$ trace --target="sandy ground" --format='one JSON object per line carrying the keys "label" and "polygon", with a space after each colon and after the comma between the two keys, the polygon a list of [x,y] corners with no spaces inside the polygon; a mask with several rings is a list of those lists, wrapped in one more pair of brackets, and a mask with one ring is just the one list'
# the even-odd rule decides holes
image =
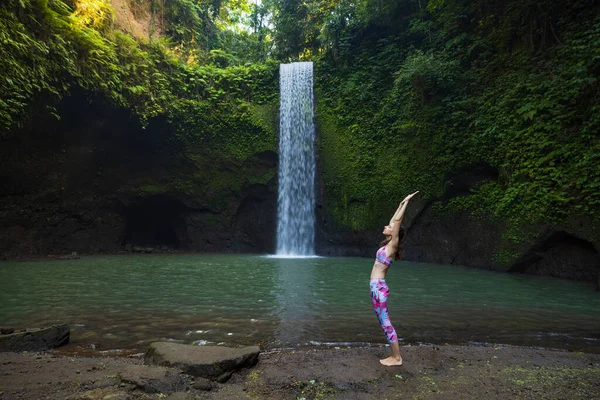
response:
{"label": "sandy ground", "polygon": [[136,399],[379,399],[600,399],[600,355],[541,349],[501,346],[427,346],[403,346],[404,365],[400,367],[382,367],[378,361],[390,351],[385,347],[309,349],[274,351],[262,353],[258,364],[254,368],[238,371],[226,384],[219,384],[208,392],[194,387],[194,378],[182,375],[185,383],[159,393],[144,393],[137,385],[121,382],[120,373],[126,368],[142,364],[141,356],[103,358],[59,355],[53,352],[35,353],[0,353],[0,399],[101,399],[105,400]]}

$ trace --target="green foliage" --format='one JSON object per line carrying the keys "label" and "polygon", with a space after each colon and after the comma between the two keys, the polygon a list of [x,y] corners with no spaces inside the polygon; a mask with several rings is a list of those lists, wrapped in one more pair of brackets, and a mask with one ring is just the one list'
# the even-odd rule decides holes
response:
{"label": "green foliage", "polygon": [[84,26],[91,28],[101,33],[106,34],[113,28],[113,9],[109,0],[98,0],[94,1],[80,1],[76,2],[76,7],[73,15],[75,19],[75,23]]}
{"label": "green foliage", "polygon": [[[208,51],[206,20],[199,17],[201,10],[205,18],[208,13],[200,2],[185,1],[162,3],[170,7],[167,13],[171,21],[167,29],[168,40],[139,41],[112,28],[112,9],[106,0],[74,1],[67,4],[57,0],[31,0],[22,2],[13,1],[0,5],[0,64],[3,74],[0,84],[0,136],[19,135],[19,126],[36,118],[33,113],[50,112],[59,118],[57,107],[61,100],[75,91],[112,107],[128,109],[146,127],[155,120],[168,121],[168,142],[183,150],[173,162],[182,168],[173,171],[168,182],[155,177],[140,178],[120,190],[145,196],[176,191],[204,200],[210,209],[230,212],[230,194],[249,184],[266,184],[274,177],[275,171],[257,164],[253,159],[256,153],[277,150],[276,115],[278,96],[277,63],[269,62],[239,65],[239,58],[220,63],[219,57],[228,57],[225,50]],[[40,109],[39,104],[45,105],[49,110]]]}
{"label": "green foliage", "polygon": [[[360,49],[361,53],[351,62],[351,66],[335,77],[324,70],[316,75],[324,77],[318,82],[321,89],[318,94],[321,135],[320,140],[327,182],[335,182],[331,188],[327,183],[329,198],[339,220],[357,229],[377,226],[396,205],[397,200],[406,193],[419,189],[425,196],[439,196],[444,190],[444,177],[466,160],[455,158],[454,152],[469,145],[462,140],[462,130],[465,126],[460,76],[456,62],[446,59],[443,54],[414,51],[407,55],[390,39],[380,39],[376,45]],[[344,154],[341,158],[335,154]]]}
{"label": "green foliage", "polygon": [[[314,60],[319,139],[327,206],[339,223],[358,230],[380,225],[406,193],[419,189],[428,200],[442,198],[456,172],[480,163],[498,171],[498,180],[479,182],[468,195],[439,203],[439,213],[469,210],[476,216],[497,219],[504,242],[497,255],[502,264],[514,257],[516,244],[530,240],[538,226],[568,225],[574,216],[594,221],[586,225],[600,227],[600,82],[600,23],[598,6],[587,1],[530,0],[501,2],[454,0],[309,1],[267,0],[255,5],[242,0],[177,0],[171,1],[135,0],[135,5],[149,4],[155,19],[160,15],[164,37],[143,44],[116,30],[109,0],[5,0],[0,7],[0,136],[17,134],[20,125],[32,119],[31,112],[55,112],[55,105],[76,89],[118,107],[127,107],[145,125],[160,117],[170,122],[173,140],[185,143],[186,157],[199,171],[190,179],[178,179],[173,186],[188,193],[204,193],[208,184],[215,193],[224,193],[250,179],[242,176],[229,180],[205,171],[220,156],[241,167],[258,151],[276,151],[277,74],[278,60]],[[272,170],[251,179],[261,183],[272,178]],[[590,228],[585,235],[600,241],[599,228]],[[196,153],[200,148],[215,159],[199,160]],[[150,182],[141,191],[164,190]]]}
{"label": "green foliage", "polygon": [[[507,262],[515,253],[513,244],[530,242],[541,225],[569,224],[573,216],[585,216],[599,222],[600,171],[599,110],[600,86],[597,79],[600,72],[598,9],[577,1],[564,11],[553,1],[493,3],[473,3],[457,1],[432,1],[421,4],[406,2],[381,2],[389,7],[386,15],[358,5],[343,27],[335,27],[337,46],[330,44],[318,58],[317,91],[320,137],[327,201],[339,222],[355,229],[378,226],[404,193],[419,189],[428,199],[442,196],[454,172],[482,163],[499,170],[499,179],[471,188],[471,194],[444,205],[440,212],[455,212],[461,209],[498,221],[504,240],[499,252],[500,262]],[[590,229],[581,235],[600,241],[600,232]],[[339,46],[344,38],[352,38],[342,52]],[[410,11],[400,18],[397,11],[401,9]],[[406,27],[395,32],[393,25]]]}
{"label": "green foliage", "polygon": [[166,32],[173,42],[178,43],[181,48],[185,50],[194,50],[197,48],[209,49],[209,40],[208,33],[215,29],[209,16],[209,4],[192,0],[172,0],[161,4],[164,9],[164,16],[166,24]]}
{"label": "green foliage", "polygon": [[[0,65],[3,75],[0,81],[0,129],[5,130],[11,127],[15,123],[20,122],[18,118],[25,110],[33,93],[45,90],[57,92],[55,88],[50,81],[48,71],[43,66],[43,62],[50,51],[49,47],[44,41],[37,39],[17,17],[14,13],[5,8],[0,8]],[[10,6],[17,2],[9,2]]]}
{"label": "green foliage", "polygon": [[[127,35],[107,29],[112,17],[111,9],[104,0],[74,3],[76,8],[72,10],[59,0],[37,1],[29,3],[13,2],[0,6],[0,51],[3,79],[0,83],[0,127],[5,134],[16,124],[23,121],[17,117],[22,116],[36,96],[44,96],[50,106],[76,86],[88,92],[102,95],[116,105],[132,108],[144,123],[159,115],[177,113],[176,107],[189,101],[223,103],[250,102],[256,100],[259,104],[273,100],[275,96],[273,89],[276,68],[274,64],[251,65],[225,69],[209,66],[186,65],[173,50],[160,41],[147,44],[139,43]],[[191,30],[197,31],[198,15],[184,7],[200,7],[190,1],[181,0],[178,4],[170,3],[171,10],[190,30],[182,33],[181,40],[189,37]]]}
{"label": "green foliage", "polygon": [[492,82],[488,82],[480,96],[475,99],[477,108],[472,123],[481,137],[481,142],[495,143],[491,158],[503,173],[504,195],[493,208],[496,213],[520,220],[559,222],[574,214],[584,214],[597,218],[600,201],[599,143],[597,133],[600,127],[600,118],[598,114],[598,96],[600,89],[597,78],[600,67],[598,48],[600,41],[600,26],[597,21],[589,30],[575,32],[566,32],[562,43],[554,47],[552,60],[541,57],[512,56],[512,68],[498,75]]}

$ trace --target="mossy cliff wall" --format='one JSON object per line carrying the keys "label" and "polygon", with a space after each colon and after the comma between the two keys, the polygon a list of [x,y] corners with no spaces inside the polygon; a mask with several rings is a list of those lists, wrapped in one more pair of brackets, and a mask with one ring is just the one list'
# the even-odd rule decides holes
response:
{"label": "mossy cliff wall", "polygon": [[[255,103],[249,101],[234,103],[229,102],[203,109],[194,104],[171,115],[151,119],[145,127],[127,109],[115,107],[101,97],[91,97],[89,93],[73,93],[56,107],[62,119],[43,114],[1,141],[0,153],[0,253],[6,257],[84,252],[118,252],[136,246],[200,251],[239,252],[273,252],[276,205],[277,141],[277,99]],[[268,69],[269,80],[277,80],[276,69]]]}
{"label": "mossy cliff wall", "polygon": [[[140,246],[162,247],[204,251],[271,251],[273,247],[274,216],[276,206],[278,63],[270,62],[229,66],[199,43],[205,9],[191,2],[42,0],[9,1],[0,4],[0,63],[3,73],[0,85],[0,256],[9,257],[71,252],[113,252]],[[145,29],[130,31],[137,24]],[[160,37],[161,32],[169,35],[169,40]]]}
{"label": "mossy cliff wall", "polygon": [[[373,256],[382,230],[404,195],[419,189],[420,195],[411,202],[406,221],[406,259],[532,273],[588,280],[597,279],[600,268],[600,115],[599,111],[600,23],[597,4],[584,0],[563,3],[557,0],[484,2],[453,1],[385,1],[355,7],[342,2],[329,11],[319,44],[302,50],[300,59],[314,60],[318,157],[317,250],[319,254]],[[8,0],[0,5],[0,98],[0,255],[9,256],[72,252],[115,252],[138,245],[205,251],[273,251],[276,207],[278,76],[278,61],[249,61],[241,56],[255,53],[258,36],[239,36],[235,56],[213,46],[220,38],[232,39],[233,31],[219,31],[215,2]],[[124,6],[115,15],[114,3]]]}
{"label": "mossy cliff wall", "polygon": [[410,260],[479,267],[507,271],[516,271],[595,281],[600,272],[600,139],[599,87],[600,59],[598,55],[600,28],[596,6],[584,1],[561,3],[550,0],[541,2],[488,2],[484,5],[458,1],[430,2],[422,7],[408,2],[389,3],[388,14],[369,23],[344,26],[336,48],[320,56],[315,67],[320,170],[322,174],[320,205],[319,252],[326,254],[350,254],[373,256],[382,229],[405,195],[419,189],[420,194],[411,202],[406,221],[407,235],[405,257]]}
{"label": "mossy cliff wall", "polygon": [[[145,128],[125,110],[108,107],[85,96],[73,96],[64,100],[59,109],[64,117],[60,122],[52,118],[41,119],[11,138],[4,139],[0,151],[0,253],[7,257],[78,252],[117,252],[133,246],[160,247],[206,251],[272,251],[276,197],[277,146],[275,129],[276,111],[271,105],[247,105],[243,114],[238,114],[229,109],[228,124],[213,128],[203,136],[220,134],[221,138],[202,139],[203,128],[189,126],[187,130],[164,118],[153,119]],[[197,112],[199,123],[206,122],[205,115]]]}

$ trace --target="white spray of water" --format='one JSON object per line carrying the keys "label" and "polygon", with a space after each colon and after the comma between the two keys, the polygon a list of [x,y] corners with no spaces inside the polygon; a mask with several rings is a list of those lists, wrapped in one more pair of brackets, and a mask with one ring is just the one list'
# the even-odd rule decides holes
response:
{"label": "white spray of water", "polygon": [[315,134],[313,104],[313,62],[299,62],[280,65],[280,119],[278,204],[277,255],[299,256],[314,255],[315,195],[315,167],[314,138]]}

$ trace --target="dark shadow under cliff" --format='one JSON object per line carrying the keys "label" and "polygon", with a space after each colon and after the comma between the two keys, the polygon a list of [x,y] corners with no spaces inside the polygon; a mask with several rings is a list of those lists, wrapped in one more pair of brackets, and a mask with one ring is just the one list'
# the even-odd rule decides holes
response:
{"label": "dark shadow under cliff", "polygon": [[[153,246],[202,251],[244,251],[265,252],[272,251],[275,232],[276,192],[276,156],[264,152],[239,163],[205,145],[191,147],[185,135],[175,131],[171,123],[162,117],[152,120],[143,128],[137,118],[125,110],[108,106],[104,100],[79,94],[74,95],[63,100],[57,111],[63,117],[58,121],[41,110],[37,119],[3,139],[0,148],[0,255],[7,257],[77,252],[88,253],[124,251],[126,245]],[[209,181],[233,182],[217,191]],[[256,217],[265,222],[254,229],[251,223]]]}

